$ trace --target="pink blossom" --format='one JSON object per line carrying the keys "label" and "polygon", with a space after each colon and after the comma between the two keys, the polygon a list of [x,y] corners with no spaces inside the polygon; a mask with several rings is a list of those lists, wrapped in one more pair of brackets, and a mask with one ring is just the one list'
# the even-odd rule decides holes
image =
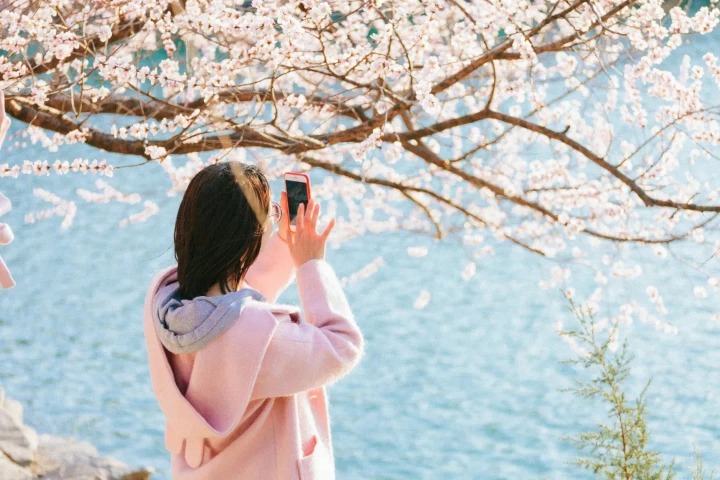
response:
{"label": "pink blossom", "polygon": [[425,257],[428,253],[428,248],[423,246],[419,246],[417,247],[408,247],[407,250],[408,255],[412,257],[418,257],[416,258]]}
{"label": "pink blossom", "polygon": [[427,306],[429,302],[431,297],[430,293],[426,290],[422,290],[416,299],[413,304],[413,308],[417,310],[423,310]]}
{"label": "pink blossom", "polygon": [[119,221],[119,226],[125,227],[131,224],[144,222],[145,221],[159,212],[159,208],[157,204],[149,200],[145,200],[143,204],[144,208],[142,211],[132,214],[126,218]]}

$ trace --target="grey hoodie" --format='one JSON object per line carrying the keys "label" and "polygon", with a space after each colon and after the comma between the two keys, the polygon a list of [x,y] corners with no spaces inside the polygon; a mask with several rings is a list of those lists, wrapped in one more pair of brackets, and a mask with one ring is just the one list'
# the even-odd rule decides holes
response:
{"label": "grey hoodie", "polygon": [[267,301],[263,295],[252,289],[246,288],[220,296],[198,296],[191,300],[181,299],[178,282],[174,281],[159,288],[153,299],[152,307],[154,326],[160,341],[167,350],[175,354],[190,353],[200,350],[232,326],[250,300]]}

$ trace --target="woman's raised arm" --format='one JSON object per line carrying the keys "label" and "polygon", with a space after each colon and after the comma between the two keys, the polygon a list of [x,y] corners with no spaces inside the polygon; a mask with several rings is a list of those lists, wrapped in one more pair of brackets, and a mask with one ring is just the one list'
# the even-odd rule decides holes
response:
{"label": "woman's raised arm", "polygon": [[274,303],[279,295],[289,286],[295,271],[295,265],[286,242],[289,231],[289,216],[287,206],[286,192],[282,192],[281,201],[282,215],[279,230],[273,233],[267,241],[263,243],[259,256],[251,266],[245,276],[245,281],[254,289],[260,292],[270,303]]}

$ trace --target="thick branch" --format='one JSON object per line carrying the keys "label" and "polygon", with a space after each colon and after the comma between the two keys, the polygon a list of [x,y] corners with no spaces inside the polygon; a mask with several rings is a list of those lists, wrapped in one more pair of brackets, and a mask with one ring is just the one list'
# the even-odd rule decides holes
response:
{"label": "thick branch", "polygon": [[402,133],[394,133],[386,134],[381,137],[383,141],[391,142],[396,140],[403,141],[417,140],[450,129],[460,126],[471,124],[479,121],[488,118],[488,110],[482,110],[477,112],[460,117],[436,123],[427,127]]}
{"label": "thick branch", "polygon": [[[181,114],[187,115],[198,109],[202,110],[208,106],[203,97],[183,104],[168,101],[164,102],[152,99],[145,101],[135,98],[124,96],[114,96],[108,97],[97,103],[91,101],[78,95],[71,96],[59,93],[50,96],[46,102],[47,105],[64,113],[87,113],[94,114],[101,113],[114,114],[160,120],[173,118]],[[287,94],[275,91],[272,96],[268,91],[228,90],[218,93],[218,100],[225,103],[258,102],[270,102],[285,98]],[[318,96],[308,97],[308,104],[320,106],[330,106],[334,108],[337,114],[365,122],[367,118],[361,107],[350,107],[341,102]]]}
{"label": "thick branch", "polygon": [[[383,179],[365,176],[345,169],[338,165],[323,161],[303,154],[300,159],[304,162],[314,167],[323,169],[331,173],[365,183],[378,185],[390,188],[401,192],[403,195],[412,197],[409,192],[425,194],[463,214],[467,218],[477,222],[481,225],[497,229],[497,226],[492,226],[475,213],[471,212],[461,205],[429,189],[407,185]],[[530,246],[526,243],[510,235],[500,231],[500,236],[534,253],[545,256],[544,252]]]}
{"label": "thick branch", "polygon": [[692,203],[681,203],[670,200],[663,200],[652,197],[635,182],[623,173],[619,169],[602,158],[583,145],[572,139],[565,133],[555,131],[532,122],[495,111],[489,111],[488,117],[535,132],[565,144],[611,174],[627,186],[641,199],[646,206],[656,206],[703,212],[720,212],[720,205],[699,205]]}
{"label": "thick branch", "polygon": [[[487,188],[498,196],[509,200],[518,205],[524,206],[538,212],[554,221],[559,223],[558,216],[550,210],[538,204],[517,196],[507,194],[503,189],[491,183],[470,174],[439,157],[419,141],[414,146],[412,142],[400,141],[407,151],[413,153],[427,162],[456,175],[477,188]],[[641,237],[620,237],[602,233],[585,227],[582,232],[595,237],[613,241],[655,244],[666,244],[683,238],[688,235],[673,235],[660,239],[652,239]],[[406,125],[411,128],[413,126],[405,115]],[[496,113],[489,110],[489,118],[495,118],[491,115]]]}
{"label": "thick branch", "polygon": [[459,168],[446,162],[421,143],[414,145],[409,142],[405,142],[401,141],[403,148],[421,158],[426,162],[454,174],[470,184],[478,188],[486,188],[492,192],[497,196],[512,201],[512,202],[538,212],[546,216],[557,222],[557,217],[554,213],[538,204],[529,201],[521,197],[509,194],[500,187],[470,174]]}
{"label": "thick branch", "polygon": [[84,143],[109,152],[134,155],[149,159],[145,151],[148,146],[162,147],[170,153],[177,154],[219,150],[232,145],[238,147],[264,147],[283,151],[296,147],[297,141],[290,139],[258,132],[248,127],[243,127],[230,134],[225,135],[221,134],[203,138],[198,142],[191,143],[176,137],[162,141],[151,141],[118,139],[111,135],[75,123],[64,118],[58,112],[51,112],[44,108],[31,106],[20,101],[12,99],[6,102],[7,112],[15,118],[32,125],[63,134],[67,134],[75,130],[84,129],[88,132]]}

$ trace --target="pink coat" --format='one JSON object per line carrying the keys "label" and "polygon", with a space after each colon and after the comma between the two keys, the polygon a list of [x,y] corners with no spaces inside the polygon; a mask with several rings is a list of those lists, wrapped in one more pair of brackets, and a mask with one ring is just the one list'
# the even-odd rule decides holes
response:
{"label": "pink coat", "polygon": [[303,311],[302,317],[297,308],[272,303],[290,281],[293,269],[287,246],[275,235],[269,241],[247,275],[246,281],[267,298],[268,302],[251,300],[228,329],[205,347],[193,353],[171,354],[160,342],[153,323],[152,298],[160,286],[177,279],[176,266],[161,272],[152,283],[145,302],[145,331],[152,385],[159,404],[166,418],[165,445],[171,453],[172,475],[175,480],[330,480],[335,478],[327,395],[324,386],[345,374],[357,363],[363,353],[363,340],[333,269],[323,260],[309,261],[296,270],[296,278]]}
{"label": "pink coat", "polygon": [[[0,287],[7,289],[15,286],[15,282],[8,268],[2,258],[0,256]],[[4,223],[0,223],[0,245],[6,245],[12,242],[14,238],[14,236],[10,226]],[[0,192],[0,217],[11,210],[11,201]]]}
{"label": "pink coat", "polygon": [[[0,287],[7,289],[15,286],[15,282],[9,270],[0,256]],[[14,238],[13,233],[9,225],[0,222],[0,245],[6,245],[12,242]],[[3,142],[10,125],[10,120],[4,116],[4,104],[0,117],[0,147],[2,147]],[[11,201],[0,192],[0,217],[11,210]],[[0,90],[0,102],[4,101],[3,97]]]}

